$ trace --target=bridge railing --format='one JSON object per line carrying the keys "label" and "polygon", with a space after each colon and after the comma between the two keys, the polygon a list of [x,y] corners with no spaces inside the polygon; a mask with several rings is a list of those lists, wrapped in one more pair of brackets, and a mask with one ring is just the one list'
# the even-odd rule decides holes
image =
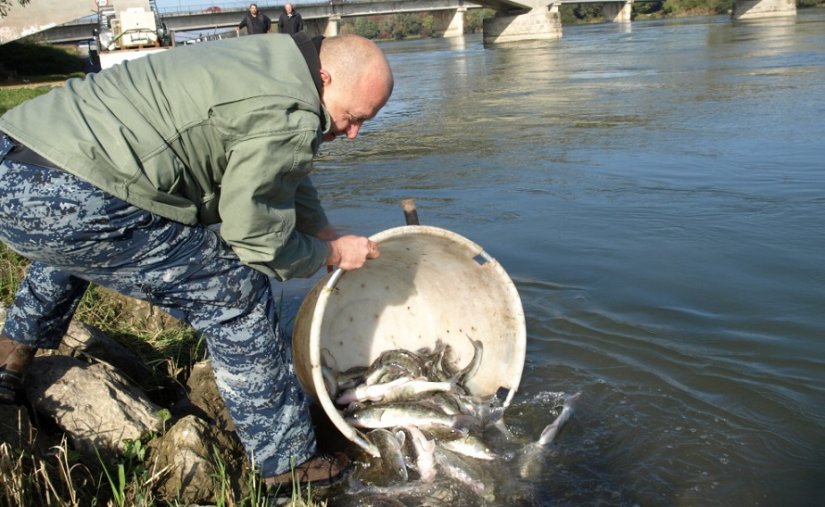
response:
{"label": "bridge railing", "polygon": [[[270,10],[273,8],[282,8],[284,4],[289,2],[289,0],[233,0],[229,1],[221,0],[217,0],[212,3],[208,2],[203,2],[196,4],[192,4],[190,0],[180,0],[176,5],[172,4],[164,7],[157,7],[160,14],[172,14],[200,13],[207,12],[208,9],[216,7],[228,11],[245,11],[251,3],[256,3],[261,10],[265,9]],[[329,0],[325,1],[292,1],[299,13],[302,6],[309,6],[326,5],[331,4]],[[341,0],[335,0],[337,4]],[[358,0],[350,0],[351,3]]]}

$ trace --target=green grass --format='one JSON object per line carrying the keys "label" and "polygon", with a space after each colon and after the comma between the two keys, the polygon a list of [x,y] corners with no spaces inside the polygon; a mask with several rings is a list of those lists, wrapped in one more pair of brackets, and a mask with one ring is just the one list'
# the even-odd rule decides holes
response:
{"label": "green grass", "polygon": [[0,88],[0,115],[17,105],[27,100],[46,93],[53,88],[50,86],[40,86],[36,87],[29,87],[23,88],[19,87],[11,88]]}
{"label": "green grass", "polygon": [[21,102],[49,92],[55,85],[72,77],[84,77],[84,59],[71,49],[35,43],[31,41],[24,40],[10,42],[0,46],[0,115]]}
{"label": "green grass", "polygon": [[82,75],[84,71],[84,59],[75,51],[71,48],[42,44],[29,40],[15,41],[0,45],[0,81],[10,81],[54,80],[68,77],[77,74]]}

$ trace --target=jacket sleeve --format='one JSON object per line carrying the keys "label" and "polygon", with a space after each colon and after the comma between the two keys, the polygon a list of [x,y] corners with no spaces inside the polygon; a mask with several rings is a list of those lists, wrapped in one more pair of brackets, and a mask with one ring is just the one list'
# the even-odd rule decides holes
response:
{"label": "jacket sleeve", "polygon": [[244,16],[238,26],[238,29],[241,29],[247,26],[247,16]]}
{"label": "jacket sleeve", "polygon": [[271,20],[268,16],[264,15],[263,14],[264,20],[264,33],[266,33],[270,32],[271,28]]}
{"label": "jacket sleeve", "polygon": [[303,31],[304,29],[304,23],[301,15],[299,14],[297,14],[298,18],[297,29],[297,31]]}
{"label": "jacket sleeve", "polygon": [[325,264],[329,249],[326,243],[298,229],[298,221],[305,220],[312,228],[325,219],[313,187],[307,183],[316,140],[316,132],[306,129],[278,133],[246,139],[233,145],[228,153],[227,166],[222,179],[219,209],[222,218],[221,235],[230,245],[243,263],[279,280],[300,277],[309,277]]}
{"label": "jacket sleeve", "polygon": [[310,177],[306,176],[298,186],[295,197],[295,205],[297,219],[296,226],[300,232],[314,236],[325,227],[330,224],[323,209],[317,191],[311,181]]}

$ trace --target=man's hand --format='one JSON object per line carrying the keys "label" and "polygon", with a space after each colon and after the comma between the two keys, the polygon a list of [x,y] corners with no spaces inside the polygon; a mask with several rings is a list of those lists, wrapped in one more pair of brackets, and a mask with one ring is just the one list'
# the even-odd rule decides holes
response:
{"label": "man's hand", "polygon": [[326,261],[327,265],[333,265],[347,271],[360,268],[365,264],[367,259],[375,259],[379,257],[380,252],[377,244],[362,236],[346,235],[328,242],[331,249]]}

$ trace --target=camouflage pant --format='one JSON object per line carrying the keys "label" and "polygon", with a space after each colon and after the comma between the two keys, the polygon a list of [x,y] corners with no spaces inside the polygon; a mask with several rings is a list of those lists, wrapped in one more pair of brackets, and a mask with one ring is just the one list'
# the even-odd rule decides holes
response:
{"label": "camouflage pant", "polygon": [[216,231],[202,226],[188,226],[152,214],[127,203],[64,171],[3,159],[13,146],[7,137],[0,135],[0,240],[33,262],[7,315],[3,335],[33,347],[56,348],[65,333],[79,301],[90,281],[129,296],[146,300],[195,327],[205,337],[217,383],[243,444],[265,476],[289,470],[291,457],[300,464],[315,452],[315,439],[306,402],[291,365],[290,343],[279,328],[269,277],[242,264]]}

